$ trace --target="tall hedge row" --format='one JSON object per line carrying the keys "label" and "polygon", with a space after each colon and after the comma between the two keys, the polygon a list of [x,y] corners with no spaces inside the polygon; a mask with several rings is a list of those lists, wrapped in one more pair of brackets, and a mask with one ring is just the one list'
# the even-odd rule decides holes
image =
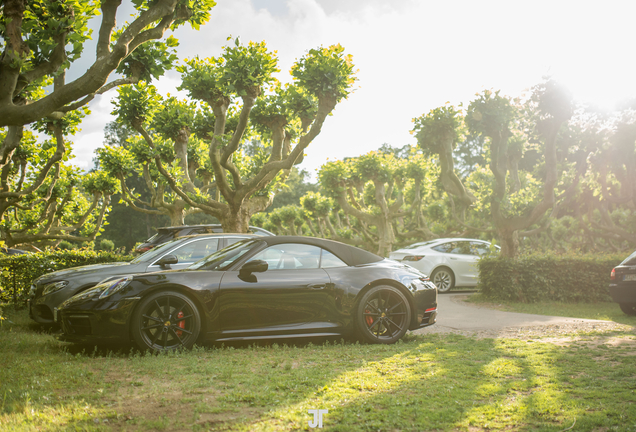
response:
{"label": "tall hedge row", "polygon": [[529,303],[544,301],[575,302],[588,302],[611,301],[608,290],[610,271],[626,258],[627,254],[579,255],[557,255],[543,254],[523,256],[515,260],[493,257],[485,257],[479,261],[479,288],[485,296],[493,299]]}
{"label": "tall hedge row", "polygon": [[19,301],[26,300],[32,280],[40,276],[57,270],[86,265],[130,260],[134,257],[127,255],[122,255],[111,252],[97,252],[90,250],[66,250],[54,252],[45,252],[36,254],[3,256],[0,257],[0,302]]}

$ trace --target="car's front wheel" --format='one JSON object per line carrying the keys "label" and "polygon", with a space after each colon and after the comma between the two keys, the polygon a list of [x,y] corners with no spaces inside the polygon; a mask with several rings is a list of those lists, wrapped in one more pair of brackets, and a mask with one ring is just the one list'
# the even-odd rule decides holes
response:
{"label": "car's front wheel", "polygon": [[455,278],[453,273],[450,269],[445,267],[442,267],[435,270],[431,275],[430,279],[437,287],[438,292],[443,293],[450,291],[454,287],[455,283]]}
{"label": "car's front wheel", "polygon": [[411,310],[407,298],[400,290],[392,286],[383,285],[374,287],[365,293],[358,304],[356,315],[356,324],[359,336],[364,340],[371,343],[378,343],[391,344],[402,338],[408,329],[411,319]]}
{"label": "car's front wheel", "polygon": [[163,291],[151,295],[143,299],[135,312],[131,322],[132,337],[140,348],[155,351],[169,351],[181,348],[189,349],[194,345],[199,336],[201,329],[201,319],[199,311],[193,301],[183,294],[175,291]]}
{"label": "car's front wheel", "polygon": [[636,316],[636,303],[619,303],[619,305],[621,309],[625,314],[633,316]]}

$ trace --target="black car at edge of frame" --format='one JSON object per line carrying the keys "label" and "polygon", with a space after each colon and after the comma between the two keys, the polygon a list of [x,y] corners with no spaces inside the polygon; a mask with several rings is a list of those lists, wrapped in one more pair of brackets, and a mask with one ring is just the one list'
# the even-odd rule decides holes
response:
{"label": "black car at edge of frame", "polygon": [[354,336],[371,343],[394,343],[408,331],[435,324],[437,312],[437,290],[427,276],[413,268],[348,245],[329,240],[295,236],[269,236],[243,240],[213,254],[185,269],[133,275],[101,284],[69,299],[60,306],[56,316],[63,332],[57,339],[80,343],[111,342],[135,342],[140,348],[158,351],[192,347],[197,342],[340,336]]}
{"label": "black car at edge of frame", "polygon": [[636,316],[636,251],[635,251],[611,271],[610,278],[609,292],[614,302],[618,302],[622,311],[627,315]]}

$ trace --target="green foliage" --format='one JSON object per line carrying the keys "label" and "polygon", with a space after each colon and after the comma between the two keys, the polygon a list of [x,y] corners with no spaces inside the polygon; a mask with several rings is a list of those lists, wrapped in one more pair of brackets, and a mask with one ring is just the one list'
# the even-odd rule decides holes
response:
{"label": "green foliage", "polygon": [[133,257],[109,252],[97,252],[85,249],[83,250],[68,250],[30,254],[4,256],[0,257],[0,302],[13,300],[14,291],[19,301],[26,300],[31,282],[38,277],[54,271],[85,265],[132,260]]}
{"label": "green foliage", "polygon": [[[151,82],[153,78],[157,79],[164,75],[166,71],[171,69],[178,58],[176,54],[176,48],[179,44],[178,40],[171,35],[164,41],[149,41],[135,49],[132,53],[121,62],[116,72],[128,77],[135,76],[142,81]],[[114,35],[113,46],[121,33],[120,31]]]}
{"label": "green foliage", "polygon": [[114,249],[114,242],[111,240],[106,239],[102,239],[101,241],[100,239],[98,250],[112,252]]}
{"label": "green foliage", "polygon": [[123,86],[118,88],[118,98],[113,103],[115,107],[111,114],[118,116],[118,119],[127,125],[131,125],[140,124],[146,121],[151,121],[154,113],[160,106],[162,99],[154,87],[142,81],[134,85]]}
{"label": "green foliage", "polygon": [[624,259],[624,254],[607,255],[570,253],[566,255],[558,255],[551,253],[520,256],[517,260],[498,257],[484,257],[479,262],[480,283],[478,287],[486,298],[528,303],[544,301],[575,302],[590,302],[609,301],[609,276],[612,269]]}
{"label": "green foliage", "polygon": [[421,148],[433,155],[437,154],[444,149],[444,143],[451,141],[453,149],[459,140],[462,133],[463,123],[462,112],[454,107],[449,105],[436,108],[418,118],[413,119],[414,127],[411,133],[415,133],[418,144]]}
{"label": "green foliage", "polygon": [[345,98],[352,92],[351,88],[357,79],[354,77],[355,71],[353,70],[352,55],[344,55],[344,48],[339,44],[324,48],[312,49],[292,67],[292,76],[297,80],[300,87],[304,88],[311,94],[317,95],[319,98],[324,96],[335,99],[336,103]]}

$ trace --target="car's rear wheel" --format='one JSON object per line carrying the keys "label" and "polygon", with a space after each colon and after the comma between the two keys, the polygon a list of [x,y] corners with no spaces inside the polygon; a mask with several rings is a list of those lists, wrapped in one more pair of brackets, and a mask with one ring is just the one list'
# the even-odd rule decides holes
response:
{"label": "car's rear wheel", "polygon": [[442,293],[450,291],[455,285],[455,280],[454,273],[448,267],[442,267],[435,270],[431,275],[431,280],[437,287],[438,292]]}
{"label": "car's rear wheel", "polygon": [[134,340],[140,348],[155,351],[169,351],[181,348],[188,349],[194,345],[199,336],[201,329],[201,319],[199,311],[193,301],[183,294],[175,291],[163,291],[151,295],[142,300],[135,312],[131,323],[132,327],[132,335]]}
{"label": "car's rear wheel", "polygon": [[411,319],[411,311],[408,300],[400,290],[392,286],[383,285],[372,288],[363,295],[358,305],[356,313],[356,324],[359,336],[364,340],[371,343],[391,344],[402,338],[408,329]]}
{"label": "car's rear wheel", "polygon": [[619,303],[619,305],[621,309],[625,314],[633,316],[636,316],[636,303]]}

